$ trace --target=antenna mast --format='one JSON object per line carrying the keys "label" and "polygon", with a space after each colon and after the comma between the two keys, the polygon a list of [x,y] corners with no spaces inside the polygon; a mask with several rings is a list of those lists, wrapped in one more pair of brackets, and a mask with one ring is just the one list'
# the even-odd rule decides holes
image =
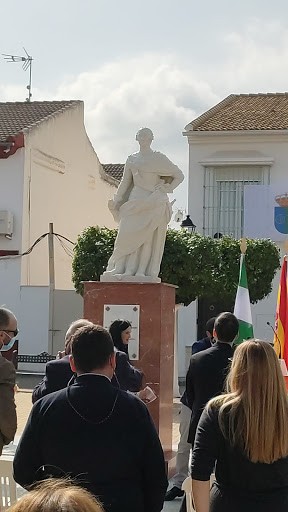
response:
{"label": "antenna mast", "polygon": [[32,92],[31,93],[32,79],[32,65],[33,57],[29,55],[24,47],[23,48],[26,54],[26,58],[25,56],[21,56],[6,54],[2,54],[7,62],[8,63],[19,62],[23,62],[22,68],[25,72],[29,67],[29,83],[27,86],[28,93],[28,97],[26,99],[27,102],[31,102]]}

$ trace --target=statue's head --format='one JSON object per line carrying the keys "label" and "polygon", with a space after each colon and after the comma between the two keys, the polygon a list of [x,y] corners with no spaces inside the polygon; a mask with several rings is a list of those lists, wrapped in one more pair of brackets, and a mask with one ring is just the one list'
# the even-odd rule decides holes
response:
{"label": "statue's head", "polygon": [[148,145],[150,146],[154,138],[152,130],[148,128],[141,128],[137,133],[136,135],[136,139],[139,143],[141,145]]}

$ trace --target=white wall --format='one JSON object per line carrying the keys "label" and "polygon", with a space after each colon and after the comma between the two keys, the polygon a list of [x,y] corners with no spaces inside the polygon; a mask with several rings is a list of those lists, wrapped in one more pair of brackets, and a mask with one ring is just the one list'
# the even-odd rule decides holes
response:
{"label": "white wall", "polygon": [[21,263],[20,258],[16,259],[6,259],[0,258],[0,306],[4,305],[9,309],[13,311],[18,318],[20,311],[20,290],[21,268]]}
{"label": "white wall", "polygon": [[[15,154],[6,159],[0,159],[0,210],[7,210],[12,212],[14,220],[14,231],[11,241],[0,235],[0,250],[16,250],[22,253],[22,211],[23,203],[22,196],[24,169],[24,149],[19,149]],[[20,293],[21,265],[21,258],[0,258],[0,305],[5,305],[19,315]]]}
{"label": "white wall", "polygon": [[[65,333],[71,322],[83,316],[83,299],[73,290],[54,290],[54,306],[52,346],[50,345],[49,304],[49,287],[41,286],[22,286],[20,290],[20,298],[18,306],[19,350],[19,354],[37,355],[43,352],[56,355],[59,350],[63,350]],[[32,371],[32,372],[43,371],[45,366],[44,364],[30,363],[19,363],[19,370]]]}
{"label": "white wall", "polygon": [[[49,287],[40,287],[22,286],[20,290],[20,312],[18,317],[19,329],[19,353],[33,355],[43,352],[48,352],[48,340],[49,318]],[[30,368],[35,369],[34,365]]]}
{"label": "white wall", "polygon": [[0,235],[0,250],[22,250],[22,218],[23,198],[22,194],[24,173],[24,149],[22,148],[17,150],[17,152],[6,159],[0,159],[0,210],[7,210],[12,212],[14,219],[14,231],[12,240],[6,239],[5,236]]}
{"label": "white wall", "polygon": [[[26,157],[25,164],[24,215],[26,224],[23,233],[24,246],[29,246],[43,233],[48,231],[48,222],[54,222],[54,231],[63,235],[75,242],[78,236],[85,227],[95,225],[111,227],[115,225],[107,206],[108,199],[112,197],[115,192],[115,188],[102,179],[99,172],[100,164],[97,156],[93,149],[85,131],[83,117],[83,103],[78,105],[50,118],[25,136]],[[37,285],[48,285],[48,259],[47,238],[33,250],[33,252],[22,266],[22,284]],[[55,263],[56,289],[72,289],[71,276],[71,259],[63,250],[59,243],[55,239]]]}
{"label": "white wall", "polygon": [[188,307],[181,306],[178,313],[178,369],[179,377],[182,378],[186,376],[187,368],[187,364],[190,358],[191,354],[191,347],[193,343],[197,338],[197,301],[193,301]]}
{"label": "white wall", "polygon": [[63,350],[64,346],[64,341],[66,332],[70,324],[75,320],[83,317],[83,298],[73,290],[55,290],[54,295],[54,304],[53,327],[54,330],[53,335],[51,353],[56,355],[59,350]]}
{"label": "white wall", "polygon": [[195,132],[188,135],[189,145],[189,174],[188,197],[188,211],[197,227],[198,232],[203,232],[203,204],[204,166],[206,162],[211,162],[212,167],[214,162],[218,162],[225,166],[225,161],[238,163],[242,165],[259,162],[259,166],[263,160],[263,165],[268,161],[272,161],[271,170],[271,184],[283,183],[288,177],[287,169],[288,151],[288,134],[260,132],[248,134],[236,133],[232,135],[223,133],[212,135],[205,132]]}

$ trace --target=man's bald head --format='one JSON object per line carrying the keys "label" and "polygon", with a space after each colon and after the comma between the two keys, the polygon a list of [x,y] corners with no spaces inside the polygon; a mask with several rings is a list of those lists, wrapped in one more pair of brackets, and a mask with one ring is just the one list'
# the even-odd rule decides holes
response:
{"label": "man's bald head", "polygon": [[13,312],[6,308],[2,307],[0,307],[0,330],[5,329],[7,329],[9,326],[10,320],[16,320],[16,324],[17,322],[17,320]]}
{"label": "man's bald head", "polygon": [[71,353],[71,341],[72,337],[76,332],[79,329],[86,326],[91,327],[93,326],[93,323],[85,319],[78,319],[70,324],[65,336],[65,354],[67,355]]}
{"label": "man's bald head", "polygon": [[8,309],[4,307],[0,307],[0,350],[3,345],[7,345],[13,337],[17,336],[17,321],[16,317],[13,312]]}

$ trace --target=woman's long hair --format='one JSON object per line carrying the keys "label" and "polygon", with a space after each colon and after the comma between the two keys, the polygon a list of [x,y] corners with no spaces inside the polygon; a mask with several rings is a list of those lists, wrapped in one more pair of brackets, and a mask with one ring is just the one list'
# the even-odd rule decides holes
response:
{"label": "woman's long hair", "polygon": [[124,344],[121,337],[121,333],[130,327],[131,327],[131,323],[130,322],[126,320],[119,319],[112,322],[109,328],[109,332],[112,338],[115,347],[119,350],[128,354],[128,344]]}
{"label": "woman's long hair", "polygon": [[233,446],[241,449],[252,462],[271,463],[288,455],[288,399],[285,384],[277,357],[274,350],[269,343],[257,340],[248,340],[237,347],[227,379],[227,389],[228,393],[211,400],[209,406],[216,406],[219,410],[219,424],[224,436],[228,439]]}

